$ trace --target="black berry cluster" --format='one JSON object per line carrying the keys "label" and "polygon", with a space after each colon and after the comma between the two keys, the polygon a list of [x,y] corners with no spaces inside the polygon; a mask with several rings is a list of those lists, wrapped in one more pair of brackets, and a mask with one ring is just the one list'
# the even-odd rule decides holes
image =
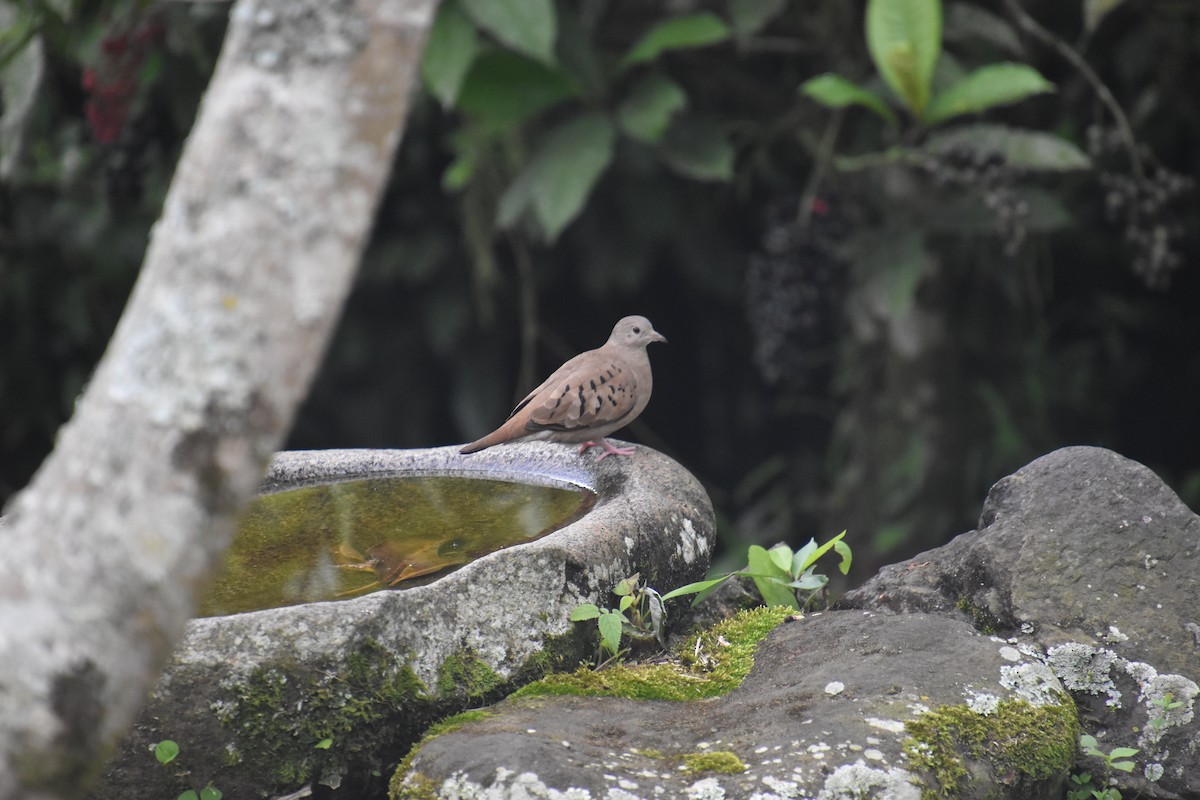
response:
{"label": "black berry cluster", "polygon": [[1027,221],[1030,211],[1028,203],[1016,193],[1016,183],[1023,173],[1009,162],[1003,153],[997,150],[977,147],[967,142],[958,142],[941,151],[927,154],[919,164],[936,186],[963,189],[976,195],[993,216],[996,232],[1002,241],[1005,254],[1011,256],[1019,252],[1027,234]]}
{"label": "black berry cluster", "polygon": [[1105,213],[1109,221],[1122,225],[1124,237],[1133,251],[1132,269],[1150,288],[1164,288],[1169,284],[1172,273],[1183,263],[1178,244],[1185,234],[1179,211],[1180,201],[1197,191],[1196,178],[1175,172],[1153,161],[1147,151],[1138,153],[1146,164],[1144,176],[1140,179],[1129,170],[1121,171],[1115,165],[1128,155],[1125,143],[1115,129],[1094,125],[1087,130],[1087,144],[1090,154],[1099,167],[1099,180],[1104,192]]}
{"label": "black berry cluster", "polygon": [[825,379],[832,359],[832,350],[844,287],[845,267],[835,256],[835,242],[840,234],[840,223],[827,202],[820,199],[814,201],[811,217],[805,223],[797,213],[797,200],[770,203],[760,251],[751,256],[746,285],[748,315],[754,338],[754,361],[764,380],[773,385],[783,383],[811,388]]}

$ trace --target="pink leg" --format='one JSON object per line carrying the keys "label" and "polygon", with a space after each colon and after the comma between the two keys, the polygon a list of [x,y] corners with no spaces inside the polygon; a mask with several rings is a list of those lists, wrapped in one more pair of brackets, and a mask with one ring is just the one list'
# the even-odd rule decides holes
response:
{"label": "pink leg", "polygon": [[624,455],[626,456],[634,454],[636,448],[632,446],[621,448],[613,445],[605,439],[602,438],[599,442],[589,441],[582,444],[578,452],[581,454],[593,447],[602,446],[605,450],[597,459],[597,461],[601,460],[610,455]]}

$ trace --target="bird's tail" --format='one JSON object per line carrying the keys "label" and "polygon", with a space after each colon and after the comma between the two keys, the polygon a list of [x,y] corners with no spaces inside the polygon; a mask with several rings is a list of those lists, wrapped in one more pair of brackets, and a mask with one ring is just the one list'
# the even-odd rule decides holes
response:
{"label": "bird's tail", "polygon": [[491,447],[505,440],[503,434],[499,430],[491,433],[471,443],[465,445],[459,450],[460,454],[471,454]]}

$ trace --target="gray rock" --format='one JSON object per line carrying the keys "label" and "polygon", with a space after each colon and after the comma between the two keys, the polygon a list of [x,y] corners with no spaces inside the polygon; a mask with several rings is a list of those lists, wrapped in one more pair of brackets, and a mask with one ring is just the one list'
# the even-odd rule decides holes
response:
{"label": "gray rock", "polygon": [[[1193,715],[1200,670],[1200,521],[1150,469],[1104,449],[1073,446],[1053,452],[996,483],[986,500],[977,531],[964,534],[945,546],[884,569],[877,576],[844,597],[839,606],[898,613],[921,611],[962,615],[979,627],[1010,635],[1037,647],[1078,703],[1086,731],[1100,738],[1100,749],[1138,748],[1134,773],[1118,773],[1119,787],[1153,797],[1200,796],[1200,733]],[[1085,759],[1080,766],[1095,773],[1102,768],[1096,759]]]}
{"label": "gray rock", "polygon": [[[657,798],[787,798],[919,800],[924,789],[945,789],[947,797],[994,798],[997,785],[1006,784],[1011,798],[1056,798],[1074,752],[1073,709],[1061,685],[1040,662],[958,620],[918,613],[895,617],[852,611],[813,615],[778,627],[758,649],[753,670],[738,689],[714,700],[683,703],[580,697],[507,700],[493,709],[496,714],[425,742],[416,754],[401,792],[434,791],[439,798]],[[747,767],[742,773],[684,771],[685,756],[730,752]],[[1026,731],[999,744],[998,731]]]}
{"label": "gray rock", "polygon": [[[539,540],[497,551],[429,584],[342,600],[193,621],[121,752],[92,797],[175,797],[183,790],[213,784],[232,799],[281,794],[318,781],[355,792],[373,783],[380,792],[389,768],[434,719],[503,694],[559,665],[573,666],[595,649],[594,632],[568,622],[569,611],[582,601],[608,603],[614,583],[635,572],[663,589],[702,577],[714,540],[714,516],[706,494],[691,475],[661,453],[642,447],[634,457],[597,460],[594,454],[577,456],[571,446],[535,443],[504,446],[466,457],[449,448],[420,451],[328,451],[280,454],[267,477],[266,488],[390,474],[466,474],[476,477],[525,476],[594,488],[601,497],[592,511],[578,521]],[[158,764],[148,749],[162,738],[178,741],[182,753],[168,768]]]}
{"label": "gray rock", "polygon": [[[996,485],[986,501],[979,528],[938,549],[890,567],[842,600],[840,610],[782,626],[758,647],[754,669],[737,691],[713,700],[679,703],[586,698],[514,699],[496,706],[495,715],[423,742],[396,788],[398,794],[427,792],[442,798],[752,798],[902,798],[919,797],[1059,798],[1071,763],[1103,780],[1100,760],[1076,754],[1081,729],[1098,737],[1100,749],[1137,748],[1133,774],[1113,773],[1121,789],[1149,798],[1200,798],[1200,737],[1194,715],[1200,657],[1200,526],[1195,515],[1147,468],[1099,448],[1065,448],[1036,461]],[[683,755],[727,750],[749,768],[736,774],[682,772]]]}

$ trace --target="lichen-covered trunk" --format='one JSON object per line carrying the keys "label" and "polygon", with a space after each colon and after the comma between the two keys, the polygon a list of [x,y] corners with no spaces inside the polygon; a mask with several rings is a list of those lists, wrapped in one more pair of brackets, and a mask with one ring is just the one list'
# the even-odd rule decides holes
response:
{"label": "lichen-covered trunk", "polygon": [[222,55],[169,191],[129,305],[74,417],[60,432],[58,444],[27,489],[13,500],[0,527],[0,800],[72,797],[81,794],[129,725],[192,611],[196,596],[231,535],[236,515],[253,491],[268,457],[279,446],[314,372],[348,290],[400,135],[408,93],[437,0],[239,0],[233,7]]}

